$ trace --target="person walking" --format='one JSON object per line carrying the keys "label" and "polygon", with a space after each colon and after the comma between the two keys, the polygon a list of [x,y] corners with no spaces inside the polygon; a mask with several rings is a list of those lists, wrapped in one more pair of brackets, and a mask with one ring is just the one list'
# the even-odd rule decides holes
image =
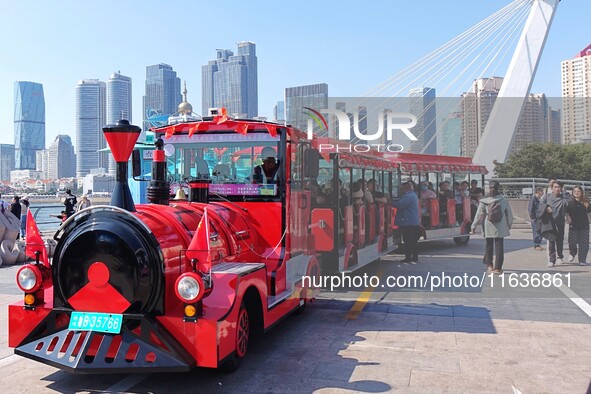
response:
{"label": "person walking", "polygon": [[533,239],[534,249],[540,251],[544,250],[541,246],[542,239],[543,239],[539,228],[537,216],[537,210],[544,192],[544,189],[541,187],[537,187],[535,192],[530,199],[528,203],[528,213],[530,217]]}
{"label": "person walking", "polygon": [[66,194],[64,198],[64,204],[65,208],[64,210],[67,217],[68,217],[72,216],[75,212],[75,208],[77,203],[77,199],[75,195],[72,194],[71,189],[66,189]]}
{"label": "person walking", "polygon": [[24,197],[20,199],[21,209],[21,215],[20,238],[25,239],[26,234],[26,230],[27,216],[30,204],[27,196],[24,196]]}
{"label": "person walking", "polygon": [[393,200],[392,206],[398,209],[395,219],[395,225],[399,226],[401,233],[404,246],[405,258],[400,262],[418,262],[418,240],[420,236],[419,215],[418,207],[419,203],[417,194],[413,191],[413,187],[410,182],[406,182],[401,185],[401,197]]}
{"label": "person walking", "polygon": [[562,191],[564,185],[559,181],[552,182],[552,193],[543,196],[539,204],[536,217],[539,221],[540,231],[544,238],[548,239],[548,267],[563,264],[563,249],[565,226],[566,207],[568,200],[564,195]]}
{"label": "person walking", "polygon": [[10,211],[16,218],[20,220],[21,214],[21,212],[20,197],[16,196],[14,196],[10,205],[9,209]]}
{"label": "person walking", "polygon": [[[500,185],[498,181],[492,180],[489,183],[489,193],[487,197],[481,199],[472,225],[472,233],[475,233],[477,226],[482,223],[483,231],[483,235],[486,240],[485,254],[484,261],[487,266],[487,270],[491,270],[496,274],[501,274],[504,261],[504,237],[510,236],[510,230],[513,223],[513,216],[512,211],[506,197],[500,193]],[[493,265],[493,251],[497,253]]]}
{"label": "person walking", "polygon": [[567,219],[569,226],[568,242],[569,246],[569,252],[570,256],[568,262],[573,262],[578,253],[578,261],[580,266],[588,265],[586,260],[589,248],[589,214],[591,211],[591,205],[585,195],[583,188],[579,186],[575,186],[572,191],[572,197],[568,202],[566,207]]}
{"label": "person walking", "polygon": [[[76,211],[80,211],[91,206],[92,206],[92,204],[90,200],[86,194],[82,195],[81,199],[78,203],[76,210]],[[178,189],[181,190],[183,189]]]}
{"label": "person walking", "polygon": [[[20,221],[21,215],[21,210],[20,197],[16,196],[14,196],[10,205],[9,209],[12,214]],[[16,237],[17,241],[20,237],[20,230]],[[19,224],[19,230],[20,228],[20,222]]]}

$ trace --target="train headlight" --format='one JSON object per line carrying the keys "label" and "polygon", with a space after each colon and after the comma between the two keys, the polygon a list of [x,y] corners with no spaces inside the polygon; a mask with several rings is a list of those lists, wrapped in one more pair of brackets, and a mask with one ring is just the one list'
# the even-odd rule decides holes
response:
{"label": "train headlight", "polygon": [[40,271],[36,266],[30,265],[26,265],[21,267],[17,273],[17,283],[20,289],[25,292],[33,292],[39,289],[42,283],[42,275]]}
{"label": "train headlight", "polygon": [[200,275],[191,272],[183,274],[177,279],[175,286],[175,291],[177,296],[181,301],[186,302],[196,302],[200,300],[203,295],[205,290],[203,280]]}

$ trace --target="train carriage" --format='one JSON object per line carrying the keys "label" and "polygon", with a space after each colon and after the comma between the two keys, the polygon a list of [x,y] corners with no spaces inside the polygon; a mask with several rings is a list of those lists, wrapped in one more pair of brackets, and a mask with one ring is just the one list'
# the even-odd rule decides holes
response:
{"label": "train carriage", "polygon": [[[356,270],[396,248],[395,210],[390,206],[404,177],[427,177],[448,172],[480,173],[483,169],[458,159],[452,164],[467,168],[434,167],[451,159],[399,154],[389,157],[379,153],[321,152],[318,139],[308,140],[305,134],[290,127],[262,121],[231,119],[221,109],[200,120],[157,128],[151,178],[147,191],[148,204],[135,204],[129,192],[127,163],[140,129],[123,121],[103,128],[117,164],[117,182],[110,205],[88,207],[68,219],[55,234],[57,245],[52,262],[45,260],[43,247],[29,237],[26,249],[37,260],[19,269],[16,282],[24,294],[22,301],[9,306],[9,344],[17,354],[75,373],[89,373],[187,371],[194,367],[236,369],[246,353],[251,337],[268,329],[293,312],[301,311],[317,291],[305,285],[303,278]],[[452,228],[447,236],[464,235],[465,223],[446,226],[431,221],[424,234]],[[172,182],[187,191],[188,199],[175,199],[171,194]],[[364,187],[372,181],[374,189],[371,200]]]}

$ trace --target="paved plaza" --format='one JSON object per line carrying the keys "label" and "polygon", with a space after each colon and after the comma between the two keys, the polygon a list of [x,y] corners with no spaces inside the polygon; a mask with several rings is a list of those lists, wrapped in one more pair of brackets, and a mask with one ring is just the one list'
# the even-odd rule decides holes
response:
{"label": "paved plaza", "polygon": [[[399,255],[388,256],[355,274],[379,277],[379,286],[375,288],[341,288],[323,291],[315,303],[308,306],[304,314],[289,317],[252,346],[241,368],[231,375],[204,368],[183,374],[91,375],[74,375],[13,355],[6,342],[7,304],[22,297],[13,282],[17,267],[0,267],[0,293],[1,299],[0,330],[0,393],[82,392],[177,393],[211,392],[300,393],[397,392],[420,393],[584,393],[591,390],[591,266],[584,267],[572,264],[547,269],[545,252],[534,251],[528,230],[517,230],[506,240],[505,283],[498,277],[486,276],[482,264],[483,240],[475,236],[467,246],[457,247],[452,241],[434,241],[421,244],[419,264],[401,264]],[[427,280],[425,286],[400,288],[385,285],[387,277],[401,277],[407,280],[413,275]],[[468,282],[432,288],[434,278],[467,278]]]}

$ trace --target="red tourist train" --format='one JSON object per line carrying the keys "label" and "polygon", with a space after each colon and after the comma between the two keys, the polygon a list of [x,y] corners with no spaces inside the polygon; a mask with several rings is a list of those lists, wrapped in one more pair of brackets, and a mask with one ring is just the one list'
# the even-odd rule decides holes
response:
{"label": "red tourist train", "polygon": [[[24,295],[22,301],[9,306],[9,346],[15,348],[15,353],[73,373],[89,373],[185,371],[197,366],[231,370],[237,368],[246,353],[250,339],[275,325],[284,317],[302,310],[315,293],[303,278],[356,270],[391,251],[398,245],[391,199],[397,196],[400,183],[409,177],[417,182],[432,178],[436,182],[459,174],[484,176],[485,170],[464,158],[395,154],[390,157],[377,153],[318,152],[318,143],[328,140],[308,140],[305,134],[293,128],[263,121],[233,119],[214,110],[209,118],[157,128],[151,180],[147,189],[148,204],[134,204],[127,182],[127,164],[140,130],[124,120],[103,129],[117,163],[117,181],[110,206],[94,206],[78,212],[64,222],[54,237],[58,242],[50,265],[44,249],[34,237],[34,227],[29,228],[27,249],[37,260],[20,268],[16,280]],[[440,212],[440,204],[433,202],[425,212],[423,237],[446,236],[466,240],[469,221],[468,207],[462,219],[456,221],[456,204],[446,204],[447,212]],[[189,198],[171,198],[171,183],[188,194]],[[373,188],[371,199],[366,184]]]}

